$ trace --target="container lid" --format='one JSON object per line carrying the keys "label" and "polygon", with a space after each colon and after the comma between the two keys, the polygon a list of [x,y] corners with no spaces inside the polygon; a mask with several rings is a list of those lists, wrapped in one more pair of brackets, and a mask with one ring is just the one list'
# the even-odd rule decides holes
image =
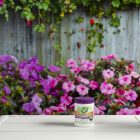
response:
{"label": "container lid", "polygon": [[90,97],[78,97],[75,99],[75,103],[84,104],[89,104],[94,102],[94,98]]}

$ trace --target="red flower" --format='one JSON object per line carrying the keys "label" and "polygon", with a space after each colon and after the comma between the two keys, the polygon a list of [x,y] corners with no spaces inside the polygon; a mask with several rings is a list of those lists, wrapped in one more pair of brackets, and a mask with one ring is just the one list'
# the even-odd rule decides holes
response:
{"label": "red flower", "polygon": [[80,31],[84,31],[85,29],[86,28],[81,28]]}
{"label": "red flower", "polygon": [[29,28],[32,24],[32,20],[27,20],[26,23]]}
{"label": "red flower", "polygon": [[95,20],[94,19],[90,19],[90,25],[94,25],[95,24]]}

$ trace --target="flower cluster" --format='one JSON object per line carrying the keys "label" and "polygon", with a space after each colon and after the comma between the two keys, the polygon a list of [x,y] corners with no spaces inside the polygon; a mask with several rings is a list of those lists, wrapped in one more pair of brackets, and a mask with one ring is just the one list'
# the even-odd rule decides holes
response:
{"label": "flower cluster", "polygon": [[73,114],[74,103],[75,97],[84,96],[82,97],[88,96],[93,97],[95,102],[95,114],[99,114],[101,115],[106,114],[111,115],[109,114],[125,115],[140,114],[140,75],[134,71],[135,67],[131,61],[120,59],[115,55],[111,54],[112,55],[105,56],[98,60],[80,60],[77,63],[74,59],[70,59],[66,62],[66,66],[69,71],[69,75],[62,74],[60,67],[52,65],[47,68],[39,63],[37,59],[34,57],[28,60],[24,60],[20,62],[12,56],[4,55],[0,56],[0,114],[46,114],[44,115],[53,114]]}
{"label": "flower cluster", "polygon": [[3,6],[4,2],[4,0],[0,0],[0,7]]}

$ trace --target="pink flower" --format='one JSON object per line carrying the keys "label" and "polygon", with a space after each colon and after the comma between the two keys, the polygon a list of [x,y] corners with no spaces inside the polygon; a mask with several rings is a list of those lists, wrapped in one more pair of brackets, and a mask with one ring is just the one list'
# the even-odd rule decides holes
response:
{"label": "pink flower", "polygon": [[59,113],[64,113],[62,112],[66,111],[66,107],[61,105],[60,103],[58,106],[52,106],[49,108],[53,111],[55,111]]}
{"label": "pink flower", "polygon": [[45,115],[51,115],[52,114],[52,110],[50,108],[46,108],[44,109],[42,114]]}
{"label": "pink flower", "polygon": [[94,90],[98,88],[98,83],[95,81],[90,81],[89,86],[92,90]]}
{"label": "pink flower", "polygon": [[76,85],[76,90],[79,94],[84,96],[84,95],[88,94],[88,90],[89,90],[85,85],[81,84],[77,86]]}
{"label": "pink flower", "polygon": [[72,59],[68,59],[66,63],[66,65],[68,68],[72,68],[77,66],[77,65],[76,61]]}
{"label": "pink flower", "polygon": [[61,96],[60,103],[61,101],[61,105],[66,106],[70,105],[72,102],[72,97],[67,95],[68,94],[63,94],[65,95]]}
{"label": "pink flower", "polygon": [[98,107],[94,106],[94,111],[95,115],[104,115],[104,113],[105,115],[104,110],[100,109],[100,107]]}
{"label": "pink flower", "polygon": [[117,55],[113,54],[111,54],[106,56],[100,57],[104,60],[110,60],[118,58],[117,57]]}
{"label": "pink flower", "polygon": [[105,106],[98,106],[99,109],[103,111],[107,109],[106,108]]}
{"label": "pink flower", "polygon": [[57,78],[59,81],[64,80],[65,80],[69,77],[67,75],[63,74],[59,74]]}
{"label": "pink flower", "polygon": [[125,98],[129,101],[135,101],[136,100],[138,96],[136,92],[132,90],[128,90],[130,91],[126,91],[124,95]]}
{"label": "pink flower", "polygon": [[104,79],[109,79],[114,77],[114,72],[112,70],[108,69],[106,70],[105,70],[102,72]]}
{"label": "pink flower", "polygon": [[95,66],[95,61],[94,61],[84,60],[86,61],[82,61],[81,64],[81,69],[85,71],[90,71],[94,70]]}
{"label": "pink flower", "polygon": [[77,66],[73,67],[70,69],[71,72],[77,75],[81,70],[81,68]]}
{"label": "pink flower", "polygon": [[67,92],[73,91],[75,87],[75,86],[72,81],[68,81],[70,82],[64,82],[62,86],[63,90],[65,90]]}
{"label": "pink flower", "polygon": [[103,93],[105,95],[110,95],[114,93],[115,93],[115,89],[112,84],[104,82],[103,82],[100,87],[101,93]]}
{"label": "pink flower", "polygon": [[87,84],[89,84],[89,80],[85,78],[81,77],[77,77],[77,80],[82,83]]}
{"label": "pink flower", "polygon": [[137,72],[132,71],[130,75],[135,78],[139,78],[140,76]]}
{"label": "pink flower", "polygon": [[124,103],[123,99],[119,98],[121,99],[114,99],[114,103],[115,102],[120,105],[125,105],[125,101]]}
{"label": "pink flower", "polygon": [[121,109],[115,114],[120,115],[134,115],[134,110],[132,109],[127,108],[123,108]]}
{"label": "pink flower", "polygon": [[118,81],[119,79],[119,84],[124,86],[127,85],[131,84],[131,76],[129,75],[126,75],[119,77]]}

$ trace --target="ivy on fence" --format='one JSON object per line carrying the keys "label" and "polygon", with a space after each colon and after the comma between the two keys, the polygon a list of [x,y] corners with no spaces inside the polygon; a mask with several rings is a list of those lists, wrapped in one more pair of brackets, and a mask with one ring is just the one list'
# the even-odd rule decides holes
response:
{"label": "ivy on fence", "polygon": [[[46,31],[47,25],[48,25],[52,27],[55,27],[51,25],[56,25],[60,24],[64,17],[65,17],[72,14],[73,12],[78,11],[83,11],[89,16],[94,16],[98,19],[104,18],[111,17],[109,23],[111,26],[118,27],[120,24],[120,17],[117,16],[117,11],[120,10],[128,9],[134,7],[139,7],[140,5],[140,0],[75,0],[45,0],[0,0],[0,15],[2,15],[7,21],[9,17],[9,13],[12,11],[20,13],[21,17],[21,18],[25,19],[26,22],[28,27],[30,27],[34,24],[34,30],[38,32],[42,32]],[[88,36],[89,42],[87,49],[90,52],[95,52],[95,47],[98,46],[103,46],[102,42],[104,30],[103,25],[100,24],[102,23],[96,23],[93,29],[93,25]],[[82,23],[84,20],[84,18],[80,16],[76,19],[75,18],[76,23]],[[88,28],[86,32],[89,32]],[[54,32],[56,30],[50,30]]]}

